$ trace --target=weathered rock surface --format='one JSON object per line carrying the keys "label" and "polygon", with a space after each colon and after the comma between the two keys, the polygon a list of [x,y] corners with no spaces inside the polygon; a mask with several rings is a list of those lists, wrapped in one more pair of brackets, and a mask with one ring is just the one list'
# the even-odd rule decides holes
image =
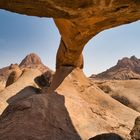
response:
{"label": "weathered rock surface", "polygon": [[[69,140],[86,140],[99,134],[106,133],[116,133],[124,137],[128,135],[132,129],[135,118],[140,115],[139,113],[125,106],[113,99],[107,95],[94,85],[91,85],[87,78],[86,78],[81,70],[75,69],[61,84],[52,94],[33,94],[29,97],[24,98],[22,99],[18,97],[13,101],[12,101],[8,107],[3,113],[0,118],[0,139],[4,140],[11,139],[18,139],[22,140],[26,139],[43,140],[60,140],[64,139]],[[27,89],[26,92],[22,91],[22,96],[27,93]],[[28,78],[32,75],[28,73]],[[10,92],[6,94],[12,94]],[[10,87],[14,86],[14,84]]]}
{"label": "weathered rock surface", "polygon": [[[59,0],[40,0],[36,1],[28,0],[30,1],[18,0],[0,0],[0,9],[3,9],[18,13],[32,16],[45,17],[53,17],[57,27],[58,27],[61,36],[61,40],[56,59],[56,76],[53,78],[59,77],[61,82],[65,79],[59,76],[64,69],[60,67],[71,67],[75,68],[76,67],[83,68],[83,59],[82,52],[85,45],[90,39],[103,30],[107,29],[121,25],[130,23],[136,21],[140,19],[140,0],[124,0],[126,1],[118,0],[83,0],[79,1],[75,0],[69,0],[65,1]],[[53,84],[50,89],[55,91],[56,86],[53,90]],[[55,83],[55,80],[52,80],[52,83]]]}
{"label": "weathered rock surface", "polygon": [[11,68],[13,69],[8,78],[6,82],[6,87],[11,85],[12,84],[17,81],[22,74],[23,73],[21,69],[17,66],[18,67]]}
{"label": "weathered rock surface", "polygon": [[0,69],[0,81],[3,81],[5,83],[7,80],[11,72],[17,68],[18,66],[18,64],[11,64],[11,65]]}
{"label": "weathered rock surface", "polygon": [[[43,140],[50,139],[48,140],[77,139],[81,139],[86,140],[98,134],[105,132],[112,132],[117,133],[125,137],[129,133],[132,128],[134,120],[139,113],[121,104],[107,95],[98,88],[90,85],[88,81],[84,76],[81,71],[76,69],[73,73],[66,78],[64,77],[71,72],[71,68],[67,70],[66,67],[76,67],[83,68],[83,62],[82,51],[86,43],[94,36],[98,33],[106,29],[133,22],[140,19],[140,0],[80,0],[82,1],[75,0],[69,0],[65,1],[61,0],[39,0],[35,1],[29,0],[28,1],[22,0],[0,0],[0,8],[14,12],[33,16],[46,17],[53,17],[61,35],[61,41],[59,49],[58,48],[56,67],[57,69],[55,79],[59,80],[59,84],[50,90],[57,88],[56,93],[32,96],[27,99],[14,102],[9,105],[0,118],[0,135],[2,140],[13,139],[30,139]],[[4,92],[7,93],[5,101],[11,96],[9,92]],[[64,75],[61,75],[63,71],[64,69]],[[14,95],[18,92],[15,90]],[[51,83],[55,83],[55,80]]]}
{"label": "weathered rock surface", "polygon": [[111,79],[116,80],[123,80],[140,79],[140,59],[139,59],[134,56],[130,57],[132,58],[128,58],[126,57],[121,60],[119,60],[117,64],[111,68],[104,72],[100,73],[101,74],[91,76],[91,78],[98,79],[113,80]]}
{"label": "weathered rock surface", "polygon": [[5,68],[1,68],[0,71],[0,81],[1,81],[5,82],[7,79],[10,73],[9,71],[9,67],[3,67]]}
{"label": "weathered rock surface", "polygon": [[27,68],[38,69],[43,73],[47,71],[51,71],[49,68],[42,63],[40,58],[37,54],[33,53],[32,53],[28,55],[21,61],[21,64],[20,62],[19,66],[21,69]]}
{"label": "weathered rock surface", "polygon": [[[0,69],[0,90],[3,90],[4,88],[12,83],[17,80],[21,73],[21,71],[18,65],[19,64],[11,64],[11,65]],[[10,79],[9,77],[10,75]],[[8,79],[8,83],[7,81]]]}
{"label": "weathered rock surface", "polygon": [[124,24],[130,23],[136,21],[140,19],[140,0],[123,0],[125,1],[119,0],[83,0],[79,1],[75,0],[69,0],[65,1],[61,0],[42,0],[34,1],[30,0],[26,1],[22,0],[0,0],[0,8],[3,9],[18,13],[23,14],[34,16],[45,17],[53,17],[62,37],[60,45],[57,56],[57,68],[61,66],[67,66],[82,67],[82,51],[86,43],[94,36],[103,30],[118,26]]}
{"label": "weathered rock surface", "polygon": [[130,134],[132,139],[133,140],[140,140],[140,116],[136,118],[134,126]]}
{"label": "weathered rock surface", "polygon": [[[21,77],[15,82],[9,86],[5,88],[1,93],[0,91],[0,114],[2,113],[5,108],[6,108],[9,103],[9,101],[8,101],[11,97],[16,95],[17,94],[22,90],[30,86],[34,86],[34,87],[36,86],[37,88],[37,86],[34,80],[36,77],[41,75],[42,74],[39,70],[35,69],[28,69],[24,70],[24,71]],[[25,90],[25,92],[28,92],[26,90]],[[26,94],[28,93],[26,93],[24,93]]]}
{"label": "weathered rock surface", "polygon": [[140,89],[140,80],[110,80],[102,81],[104,80],[101,80],[97,81],[93,81],[95,84],[107,94],[121,103],[139,112],[140,112],[140,93],[139,95]]}
{"label": "weathered rock surface", "polygon": [[[43,73],[47,73],[47,72],[51,74],[52,75],[53,75],[53,71],[42,63],[40,58],[37,54],[33,53],[32,53],[28,55],[21,61],[22,62],[18,65],[19,64],[12,64],[9,66],[5,67],[1,69],[0,70],[0,90],[2,90],[6,87],[12,84],[17,81],[19,77],[20,77],[24,70],[25,69],[37,69]],[[46,76],[47,78],[47,74],[43,74]]]}
{"label": "weathered rock surface", "polygon": [[0,93],[5,87],[5,82],[4,81],[0,81]]}

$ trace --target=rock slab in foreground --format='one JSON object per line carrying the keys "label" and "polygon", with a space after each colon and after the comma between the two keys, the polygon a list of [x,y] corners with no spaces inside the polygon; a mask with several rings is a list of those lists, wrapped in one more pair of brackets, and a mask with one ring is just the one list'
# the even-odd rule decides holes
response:
{"label": "rock slab in foreground", "polygon": [[33,95],[28,98],[21,100],[16,99],[16,101],[11,103],[8,107],[3,113],[0,118],[0,140],[6,140],[8,139],[13,140],[18,139],[23,140],[27,139],[40,140],[81,140],[79,139],[86,140],[97,135],[104,133],[116,133],[124,137],[128,135],[132,129],[135,118],[140,115],[139,113],[128,108],[113,99],[104,93],[98,88],[95,86],[90,84],[88,80],[84,75],[82,71],[78,69],[76,69],[65,79],[56,91],[52,94],[45,94]]}
{"label": "rock slab in foreground", "polygon": [[0,136],[1,134],[0,140],[8,140],[9,138],[12,140],[18,139],[22,140],[26,139],[37,140],[81,140],[80,136],[79,136],[74,127],[71,120],[68,112],[65,106],[65,99],[63,95],[60,95],[56,93],[52,93],[54,94],[40,95],[39,95],[34,98],[30,98],[27,100],[10,105],[4,112],[0,118]]}

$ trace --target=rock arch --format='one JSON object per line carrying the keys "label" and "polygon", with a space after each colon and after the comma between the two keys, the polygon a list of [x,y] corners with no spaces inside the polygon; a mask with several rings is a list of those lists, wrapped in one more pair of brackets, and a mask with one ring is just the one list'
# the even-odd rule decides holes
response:
{"label": "rock arch", "polygon": [[[123,0],[79,0],[81,1],[75,0],[35,0],[37,1],[30,0],[26,1],[22,0],[0,0],[0,9],[4,9],[10,11],[31,16],[46,17],[53,17],[61,35],[61,41],[60,46],[58,50],[56,64],[56,74],[58,70],[59,71],[63,71],[63,66],[66,71],[66,67],[71,67],[73,68],[78,67],[83,68],[83,62],[82,51],[85,45],[90,39],[103,30],[118,26],[123,24],[127,24],[136,21],[140,19],[140,0],[127,0],[121,1]],[[58,79],[59,75],[58,71],[58,74],[55,79]],[[68,69],[66,76],[70,71]],[[59,80],[63,82],[63,79]]]}

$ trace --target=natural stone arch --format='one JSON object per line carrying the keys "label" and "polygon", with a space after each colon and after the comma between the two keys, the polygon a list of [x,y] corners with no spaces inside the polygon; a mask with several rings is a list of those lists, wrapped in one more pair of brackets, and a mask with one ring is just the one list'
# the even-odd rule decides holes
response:
{"label": "natural stone arch", "polygon": [[[53,81],[53,85],[59,76],[62,71],[66,72],[64,77],[58,79],[60,84],[63,80],[63,79],[73,68],[78,67],[82,68],[83,64],[82,51],[85,45],[90,39],[103,30],[118,26],[124,24],[130,23],[136,21],[140,19],[140,1],[138,0],[83,0],[77,1],[79,0],[39,0],[35,1],[31,0],[26,1],[22,0],[0,0],[0,8],[11,11],[32,16],[47,17],[53,17],[56,24],[60,32],[61,36],[61,41],[60,46],[58,50],[56,64],[56,75]],[[52,90],[56,88],[58,85],[54,87],[53,86]],[[69,67],[69,70],[66,70],[66,67]]]}

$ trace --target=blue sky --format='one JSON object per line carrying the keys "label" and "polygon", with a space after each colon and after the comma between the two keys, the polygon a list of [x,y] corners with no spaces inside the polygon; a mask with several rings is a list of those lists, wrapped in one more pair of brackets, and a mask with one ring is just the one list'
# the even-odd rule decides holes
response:
{"label": "blue sky", "polygon": [[[48,66],[54,70],[55,68],[55,59],[60,40],[60,36],[58,31],[52,19],[46,18],[31,17],[17,14],[9,12],[2,10],[0,10],[0,68],[8,65],[12,63],[18,63],[28,54],[33,52],[38,54],[41,58],[44,64]],[[134,55],[140,59],[140,21],[126,25],[121,26],[108,30],[102,32],[97,35],[90,40],[86,46],[84,50],[84,59],[85,63],[84,70],[87,75],[90,75],[94,73],[98,73],[103,71],[116,64],[118,59],[120,59],[123,57],[129,57]]]}

